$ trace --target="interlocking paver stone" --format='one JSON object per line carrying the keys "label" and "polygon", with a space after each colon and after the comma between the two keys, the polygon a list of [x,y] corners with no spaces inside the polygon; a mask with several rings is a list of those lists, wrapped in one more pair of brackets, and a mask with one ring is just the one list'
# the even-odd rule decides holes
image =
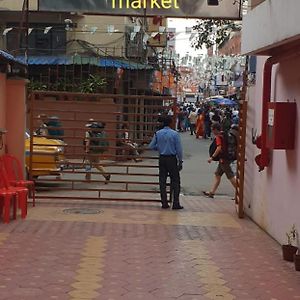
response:
{"label": "interlocking paver stone", "polygon": [[[295,272],[292,264],[284,262],[281,257],[280,246],[270,238],[248,219],[237,219],[233,202],[229,200],[213,200],[200,197],[186,197],[182,200],[185,210],[178,212],[161,210],[158,204],[143,205],[128,203],[93,203],[92,208],[101,207],[101,216],[67,215],[62,212],[66,207],[90,207],[84,203],[68,203],[52,204],[38,203],[36,208],[29,208],[28,219],[13,221],[7,225],[0,223],[0,300],[31,300],[35,299],[82,300],[86,299],[123,300],[176,300],[236,299],[241,300],[287,300],[300,299],[300,272]],[[256,246],[264,244],[264,252]]]}

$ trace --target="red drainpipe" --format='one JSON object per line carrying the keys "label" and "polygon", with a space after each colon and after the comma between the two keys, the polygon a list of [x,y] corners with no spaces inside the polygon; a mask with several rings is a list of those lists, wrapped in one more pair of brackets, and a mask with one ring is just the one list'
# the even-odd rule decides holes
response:
{"label": "red drainpipe", "polygon": [[266,146],[267,135],[268,117],[268,103],[270,102],[271,92],[271,85],[272,71],[273,65],[278,63],[283,60],[290,59],[294,57],[298,57],[300,54],[300,44],[286,51],[281,51],[280,54],[281,55],[270,57],[266,60],[264,67],[263,80],[263,89],[262,120],[262,131],[261,136],[257,137],[256,142],[257,148],[261,149],[261,153],[255,157],[255,161],[259,167],[259,171],[263,171],[265,167],[267,167],[270,163],[270,150]]}
{"label": "red drainpipe", "polygon": [[268,118],[268,103],[270,102],[271,94],[271,88],[272,68],[274,64],[278,63],[278,58],[273,57],[269,57],[266,61],[264,66],[263,81],[263,87],[262,120],[262,131],[261,136],[257,137],[256,143],[257,147],[261,149],[261,153],[254,158],[256,162],[259,167],[259,171],[263,171],[265,167],[269,166],[270,160],[270,150],[266,147]]}

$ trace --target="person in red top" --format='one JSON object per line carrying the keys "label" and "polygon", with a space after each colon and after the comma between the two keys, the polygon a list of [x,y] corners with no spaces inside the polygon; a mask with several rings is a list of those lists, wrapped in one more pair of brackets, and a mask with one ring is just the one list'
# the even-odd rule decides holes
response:
{"label": "person in red top", "polygon": [[212,131],[215,137],[217,146],[215,151],[208,160],[208,163],[211,163],[215,158],[219,156],[220,157],[219,162],[217,168],[215,172],[215,178],[212,187],[210,191],[203,191],[203,194],[208,197],[213,198],[216,191],[221,181],[221,176],[225,173],[229,181],[230,181],[234,188],[236,187],[236,179],[233,171],[231,167],[231,161],[230,161],[226,159],[226,155],[224,155],[225,150],[223,149],[225,148],[223,136],[221,130],[221,125],[218,123],[214,123],[212,126]]}

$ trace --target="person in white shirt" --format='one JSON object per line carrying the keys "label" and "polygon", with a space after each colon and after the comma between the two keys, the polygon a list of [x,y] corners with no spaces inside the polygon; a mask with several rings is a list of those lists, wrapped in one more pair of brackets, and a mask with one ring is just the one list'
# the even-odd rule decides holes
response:
{"label": "person in white shirt", "polygon": [[197,116],[198,117],[196,112],[195,109],[192,109],[192,110],[189,115],[188,117],[190,125],[190,131],[191,133],[189,134],[193,135],[195,132],[195,125],[197,120]]}

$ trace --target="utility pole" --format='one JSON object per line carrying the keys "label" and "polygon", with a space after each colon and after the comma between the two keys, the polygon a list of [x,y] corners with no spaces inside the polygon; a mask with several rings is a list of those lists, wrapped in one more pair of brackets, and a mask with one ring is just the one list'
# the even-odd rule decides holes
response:
{"label": "utility pole", "polygon": [[29,24],[29,0],[23,0],[22,10],[21,14],[21,18],[18,35],[18,44],[19,42],[17,54],[19,55],[24,53],[21,53],[22,47],[23,37],[23,33],[24,31],[25,43],[25,47],[24,51],[25,63],[28,64],[28,58],[29,38],[28,34]]}
{"label": "utility pole", "polygon": [[25,61],[26,65],[28,65],[28,60],[29,36],[28,29],[29,31],[29,0],[24,0],[25,2],[25,53],[24,51]]}

